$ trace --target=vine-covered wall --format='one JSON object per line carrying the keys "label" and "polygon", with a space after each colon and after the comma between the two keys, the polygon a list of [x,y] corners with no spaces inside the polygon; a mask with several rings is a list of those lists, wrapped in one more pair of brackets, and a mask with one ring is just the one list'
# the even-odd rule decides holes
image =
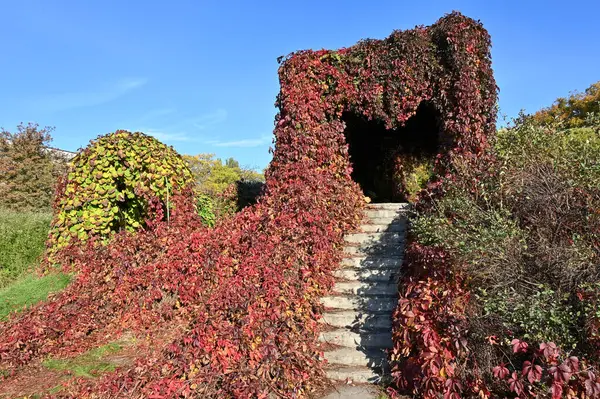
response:
{"label": "vine-covered wall", "polygon": [[438,147],[435,161],[437,173],[445,173],[449,161],[456,154],[470,159],[482,153],[488,145],[488,139],[495,131],[497,89],[491,69],[490,40],[488,33],[480,24],[455,12],[443,18],[430,27],[418,27],[412,30],[395,32],[385,40],[365,40],[352,47],[335,51],[302,51],[290,55],[280,68],[281,91],[277,102],[281,111],[277,118],[276,147],[270,173],[273,177],[282,166],[308,159],[316,167],[336,168],[338,173],[347,173],[350,166],[344,134],[344,113],[349,112],[384,124],[387,129],[401,128],[416,113],[420,106],[428,106],[437,114],[439,127]]}

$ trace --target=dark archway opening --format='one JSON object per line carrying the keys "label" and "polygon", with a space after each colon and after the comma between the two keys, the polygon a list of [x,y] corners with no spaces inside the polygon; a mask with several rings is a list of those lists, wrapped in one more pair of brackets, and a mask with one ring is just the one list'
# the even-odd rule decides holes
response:
{"label": "dark archway opening", "polygon": [[385,124],[375,120],[369,120],[362,115],[351,112],[345,112],[341,118],[346,123],[345,134],[349,149],[350,160],[353,166],[352,179],[358,183],[366,196],[370,197],[373,202],[403,202],[409,199],[409,184],[406,180],[409,172],[417,165],[424,164],[432,165],[433,161],[439,150],[440,136],[440,128],[438,114],[434,106],[424,101],[418,108],[415,115],[406,121],[405,125],[396,129],[386,129]]}

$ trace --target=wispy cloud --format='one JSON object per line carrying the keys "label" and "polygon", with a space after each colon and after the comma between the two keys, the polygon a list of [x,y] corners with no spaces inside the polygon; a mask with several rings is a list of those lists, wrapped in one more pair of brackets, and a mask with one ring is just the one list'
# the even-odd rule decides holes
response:
{"label": "wispy cloud", "polygon": [[195,128],[199,130],[204,130],[208,128],[223,122],[227,119],[227,111],[221,108],[210,113],[199,116],[190,120]]}
{"label": "wispy cloud", "polygon": [[151,135],[164,142],[190,142],[207,143],[206,135],[203,131],[213,128],[226,121],[228,114],[226,110],[221,108],[205,113],[193,116],[182,115],[174,108],[156,108],[148,111],[133,122],[125,123],[124,125],[134,126],[135,130],[144,132]]}
{"label": "wispy cloud", "polygon": [[140,131],[152,136],[161,141],[166,143],[173,142],[191,142],[196,141],[186,133],[183,132],[181,133],[166,132],[152,129],[137,129],[137,131]]}
{"label": "wispy cloud", "polygon": [[141,124],[150,122],[154,122],[158,119],[164,118],[166,116],[176,113],[176,108],[155,108],[157,109],[152,109],[146,112],[141,116],[134,121],[138,124]]}
{"label": "wispy cloud", "polygon": [[204,142],[215,147],[220,147],[243,148],[247,148],[256,147],[267,144],[271,142],[271,136],[264,135],[259,138],[249,139],[244,139],[229,141],[224,141],[212,140]]}
{"label": "wispy cloud", "polygon": [[59,93],[51,95],[45,95],[33,100],[31,105],[36,108],[48,112],[53,112],[71,109],[94,106],[107,103],[125,95],[132,91],[142,87],[147,83],[147,79],[143,78],[128,78],[121,80],[102,89],[77,92],[73,92]]}
{"label": "wispy cloud", "polygon": [[[231,140],[223,140],[212,138],[215,134],[209,134],[208,131],[215,131],[214,128],[226,121],[228,116],[227,110],[221,108],[202,114],[194,116],[188,116],[180,115],[175,108],[157,108],[147,112],[140,117],[133,123],[127,123],[135,126],[137,131],[141,131],[154,137],[163,142],[168,143],[184,142],[189,143],[198,143],[212,147],[229,148],[250,148],[262,146],[270,143],[272,139],[272,135],[264,135],[254,138],[242,138]],[[161,120],[165,122],[165,118],[176,121],[171,123],[160,123]]]}

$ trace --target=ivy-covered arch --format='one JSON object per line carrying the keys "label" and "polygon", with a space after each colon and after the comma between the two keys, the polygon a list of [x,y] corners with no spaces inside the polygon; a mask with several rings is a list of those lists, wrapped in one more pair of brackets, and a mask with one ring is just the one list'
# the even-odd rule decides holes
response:
{"label": "ivy-covered arch", "polygon": [[[401,128],[415,115],[420,107],[428,106],[437,114],[439,130],[434,157],[436,176],[447,172],[451,158],[457,154],[471,159],[482,153],[488,144],[488,139],[495,131],[497,88],[491,70],[490,37],[481,24],[458,13],[451,13],[431,26],[396,32],[384,40],[365,40],[352,47],[339,50],[301,51],[287,56],[280,69],[281,90],[277,103],[280,109],[277,119],[275,152],[269,175],[275,177],[283,165],[309,159],[312,168],[329,167],[336,175],[348,173],[350,164],[347,145],[343,135],[349,113],[384,124],[386,129],[395,129],[402,135]],[[402,169],[402,162],[397,167]]]}

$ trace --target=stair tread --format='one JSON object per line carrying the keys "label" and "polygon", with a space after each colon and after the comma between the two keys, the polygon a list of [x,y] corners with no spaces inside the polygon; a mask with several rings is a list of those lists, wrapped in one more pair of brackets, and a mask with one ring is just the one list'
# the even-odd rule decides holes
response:
{"label": "stair tread", "polygon": [[395,281],[400,270],[395,270],[388,268],[371,269],[357,268],[343,268],[332,272],[335,278],[351,281]]}
{"label": "stair tread", "polygon": [[388,312],[347,310],[330,309],[322,315],[322,317],[319,321],[332,327],[358,329],[371,329],[375,330],[380,329],[386,329],[391,330],[392,326],[391,314]]}
{"label": "stair tread", "polygon": [[351,310],[385,311],[391,312],[397,307],[397,298],[389,296],[381,297],[370,297],[366,300],[354,296],[350,297],[346,296],[327,296],[322,298],[322,303],[327,308]]}
{"label": "stair tread", "polygon": [[379,382],[382,377],[377,372],[366,366],[356,366],[352,367],[335,365],[333,366],[326,367],[325,371],[328,378],[332,380],[341,381],[350,380],[355,383],[374,383]]}
{"label": "stair tread", "polygon": [[394,282],[375,282],[353,281],[337,281],[334,286],[334,292],[351,295],[372,297],[373,296],[394,296],[398,294],[397,284]]}
{"label": "stair tread", "polygon": [[324,331],[319,334],[319,341],[354,349],[357,348],[364,348],[372,350],[379,349],[388,349],[393,347],[392,335],[391,331],[385,330],[364,330],[357,332],[344,328],[331,331]]}
{"label": "stair tread", "polygon": [[352,268],[368,270],[371,269],[383,269],[398,270],[402,267],[403,261],[403,257],[377,256],[357,256],[353,257],[349,257],[343,258],[340,266],[343,268]]}
{"label": "stair tread", "polygon": [[404,251],[404,243],[399,243],[398,245],[392,246],[373,246],[369,247],[349,246],[345,246],[343,249],[344,254],[351,257],[379,256],[390,257],[397,256],[399,257],[403,255]]}
{"label": "stair tread", "polygon": [[366,209],[408,209],[410,208],[410,204],[405,202],[401,203],[391,202],[387,202],[389,203],[371,203],[366,206]]}
{"label": "stair tread", "polygon": [[353,348],[341,347],[324,353],[324,359],[330,364],[353,366],[382,367],[384,363],[387,363],[388,356],[385,350],[380,349],[360,351]]}

